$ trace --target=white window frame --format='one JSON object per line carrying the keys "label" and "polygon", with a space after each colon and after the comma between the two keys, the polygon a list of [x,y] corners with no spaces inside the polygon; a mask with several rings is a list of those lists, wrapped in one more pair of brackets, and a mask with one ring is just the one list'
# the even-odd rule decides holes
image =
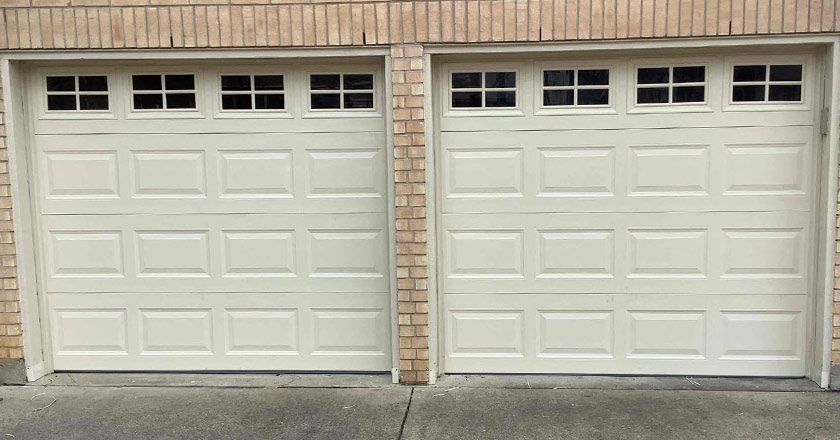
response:
{"label": "white window frame", "polygon": [[[617,114],[616,91],[621,87],[620,78],[622,69],[619,61],[613,61],[597,62],[577,60],[571,60],[562,62],[536,62],[534,70],[534,99],[535,115],[564,115],[587,114]],[[577,105],[577,90],[582,89],[602,89],[606,87],[608,91],[608,105]],[[573,90],[575,104],[567,106],[544,106],[543,95],[543,90]],[[560,70],[573,70],[575,77],[575,86],[544,86],[544,71],[558,71]],[[579,70],[608,70],[609,74],[608,85],[579,86],[577,79]]]}
{"label": "white window frame", "polygon": [[[119,82],[115,80],[113,69],[90,68],[75,68],[71,69],[51,68],[43,68],[34,77],[39,84],[35,84],[34,90],[37,99],[32,100],[38,115],[38,119],[65,119],[69,120],[80,119],[116,119],[115,112],[118,106],[118,93],[113,92],[118,86]],[[106,76],[108,92],[88,92],[80,93],[78,89],[78,76]],[[79,94],[108,95],[108,110],[78,110]],[[54,76],[73,76],[76,86],[76,92],[48,92],[46,86],[46,78]],[[49,110],[47,94],[54,95],[63,94],[76,96],[77,110]]]}
{"label": "white window frame", "polygon": [[[727,57],[724,64],[724,79],[723,96],[725,105],[723,111],[776,111],[780,110],[811,111],[811,83],[813,85],[814,55],[754,55],[752,56],[735,56]],[[765,85],[765,99],[769,98],[769,84],[786,84],[792,82],[769,82],[770,65],[792,65],[795,64],[802,64],[802,77],[801,82],[793,82],[801,85],[801,101],[753,101],[737,102],[733,101],[734,85]],[[745,65],[767,65],[764,82],[733,82],[734,67]]]}
{"label": "white window frame", "polygon": [[[493,110],[503,110],[517,108],[519,104],[520,97],[517,89],[520,79],[518,71],[505,69],[501,70],[493,69],[469,70],[459,69],[449,72],[449,109],[456,111]],[[486,73],[506,73],[513,72],[515,76],[515,87],[489,88],[486,85]],[[452,99],[454,93],[460,92],[481,92],[481,107],[454,107]],[[514,106],[506,107],[488,107],[486,104],[486,92],[514,92]],[[481,86],[477,88],[462,88],[454,89],[452,82],[452,75],[460,73],[472,74],[479,73],[481,80]]]}
{"label": "white window frame", "polygon": [[[305,78],[306,108],[308,113],[315,114],[325,114],[336,113],[346,116],[350,113],[354,113],[361,114],[374,112],[378,114],[378,76],[376,72],[371,70],[358,70],[349,70],[311,71],[306,73]],[[344,108],[344,97],[345,93],[372,93],[373,108]],[[311,90],[311,77],[314,75],[339,75],[339,90]],[[353,89],[344,91],[344,75],[367,74],[372,76],[372,89]],[[334,94],[339,95],[339,100],[340,108],[322,109],[313,109],[311,103],[311,97],[313,93],[316,94]]]}
{"label": "white window frame", "polygon": [[[632,69],[633,81],[631,82],[632,86],[633,106],[642,108],[647,107],[707,107],[709,102],[709,64],[700,62],[696,63],[687,62],[677,64],[673,63],[663,64],[654,64],[634,65]],[[674,83],[673,76],[674,69],[682,67],[704,67],[704,77],[702,82],[696,82]],[[638,84],[638,71],[641,69],[650,69],[667,68],[669,73],[669,82],[663,83]],[[674,87],[696,87],[701,85],[704,89],[703,100],[691,102],[673,102]],[[665,88],[668,90],[668,96],[669,102],[665,103],[638,103],[638,89]]]}
{"label": "white window frame", "polygon": [[[129,68],[124,70],[126,85],[128,92],[126,103],[127,110],[126,119],[186,118],[204,118],[201,111],[203,104],[203,94],[202,90],[204,77],[199,69],[185,69],[181,68],[165,69],[156,68],[156,69]],[[166,94],[165,75],[193,75],[194,81],[194,89],[188,90],[173,90],[168,92],[175,94],[184,93],[193,93],[195,97],[195,108],[173,109],[166,108]],[[135,109],[133,102],[135,94],[162,94],[164,109]],[[133,75],[160,75],[162,81],[160,90],[147,90],[135,91],[133,87]]]}
{"label": "white window frame", "polygon": [[[465,117],[524,116],[523,107],[526,103],[526,98],[523,93],[524,89],[523,83],[527,80],[526,76],[527,66],[524,70],[521,63],[497,62],[465,63],[461,62],[442,65],[440,71],[440,86],[439,90],[441,94],[440,109],[441,114],[448,117]],[[484,72],[514,72],[516,79],[516,88],[489,89],[493,91],[515,91],[515,107],[465,107],[452,108],[452,73],[474,73],[476,72],[482,73],[482,86],[485,80]],[[460,91],[468,91],[476,89],[456,89]],[[484,105],[484,95],[482,91],[482,106]]]}
{"label": "white window frame", "polygon": [[[290,71],[266,68],[262,69],[256,66],[232,67],[214,72],[215,83],[212,88],[214,107],[214,118],[221,119],[234,119],[238,118],[249,119],[274,119],[293,118],[292,113],[295,95],[293,86],[295,78]],[[254,109],[246,110],[242,109],[234,110],[223,109],[222,104],[222,94],[251,94],[253,106],[255,94],[284,94],[284,109]],[[254,91],[254,76],[261,75],[283,75],[284,87],[282,91]],[[251,91],[222,91],[221,84],[221,77],[230,75],[243,76],[251,76]]]}

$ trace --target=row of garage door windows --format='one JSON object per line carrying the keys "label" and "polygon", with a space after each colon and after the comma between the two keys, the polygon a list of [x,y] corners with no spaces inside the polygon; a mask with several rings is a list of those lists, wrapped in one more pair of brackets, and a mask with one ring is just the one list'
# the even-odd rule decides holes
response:
{"label": "row of garage door windows", "polygon": [[[278,74],[224,74],[219,76],[221,95],[221,110],[226,111],[283,111],[286,105],[284,75]],[[132,109],[140,111],[192,110],[196,107],[196,83],[194,74],[131,74]],[[373,74],[354,73],[339,73],[335,74],[313,74],[309,76],[310,108],[314,110],[368,110],[374,108],[374,83]],[[110,111],[108,75],[51,75],[46,77],[47,110],[57,112],[77,111],[92,112]]]}

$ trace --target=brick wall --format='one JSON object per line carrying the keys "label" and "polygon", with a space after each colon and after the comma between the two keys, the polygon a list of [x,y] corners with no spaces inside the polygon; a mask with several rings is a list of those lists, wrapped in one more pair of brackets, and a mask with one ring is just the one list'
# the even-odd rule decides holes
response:
{"label": "brick wall", "polygon": [[22,346],[20,305],[18,299],[15,249],[13,229],[11,223],[12,213],[8,169],[9,165],[6,144],[5,109],[2,85],[0,85],[0,359],[19,359],[23,357]]}

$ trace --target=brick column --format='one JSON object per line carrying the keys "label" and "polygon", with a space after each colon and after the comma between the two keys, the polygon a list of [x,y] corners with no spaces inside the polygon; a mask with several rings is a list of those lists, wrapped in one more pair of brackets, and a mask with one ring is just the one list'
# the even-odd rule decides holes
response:
{"label": "brick column", "polygon": [[427,263],[425,160],[423,57],[423,45],[392,45],[394,140],[397,267],[400,375],[401,383],[426,383],[429,379],[429,321]]}
{"label": "brick column", "polygon": [[2,86],[0,84],[0,359],[19,359],[23,358],[20,306],[17,288],[16,257],[12,224],[11,200],[5,119],[5,109]]}

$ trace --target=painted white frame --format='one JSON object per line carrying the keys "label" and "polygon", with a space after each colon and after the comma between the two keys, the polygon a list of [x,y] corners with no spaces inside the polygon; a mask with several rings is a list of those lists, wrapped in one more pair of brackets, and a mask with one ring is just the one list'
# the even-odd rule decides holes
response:
{"label": "painted white frame", "polygon": [[[534,107],[534,115],[601,114],[617,114],[616,103],[616,92],[619,82],[617,76],[620,75],[621,67],[612,62],[604,62],[580,60],[572,60],[560,62],[552,62],[538,61],[534,63],[534,80],[535,84]],[[544,104],[543,91],[557,89],[573,90],[575,104],[567,106],[548,106]],[[583,89],[596,89],[600,90],[606,88],[608,91],[608,105],[578,105],[577,91]],[[544,85],[544,71],[570,70],[574,71],[575,81],[574,86],[561,87]],[[609,78],[605,88],[605,85],[580,86],[578,82],[579,70],[607,70]]]}
{"label": "painted white frame", "polygon": [[[126,119],[200,119],[205,117],[205,100],[200,85],[204,82],[201,73],[191,67],[169,66],[154,67],[152,66],[146,67],[130,66],[119,70],[122,83],[116,85],[127,92],[124,102]],[[194,90],[173,90],[172,93],[195,93],[195,108],[173,109],[166,108],[166,94],[165,75],[194,75]],[[164,109],[134,109],[133,100],[135,93],[133,86],[133,75],[160,75],[162,83],[160,91],[140,91],[136,94],[162,94]]]}
{"label": "painted white frame", "polygon": [[[383,93],[381,89],[380,80],[376,71],[364,68],[351,66],[338,68],[334,66],[314,66],[304,73],[299,92],[301,106],[303,110],[303,118],[357,117],[381,117],[383,107],[387,107],[380,101]],[[358,90],[354,92],[367,93],[373,92],[373,108],[367,108],[345,109],[343,102],[344,89],[343,84],[343,74],[369,74],[373,76],[373,90]],[[311,91],[310,76],[325,74],[339,75],[340,89],[336,91],[323,91],[340,95],[340,109],[311,109]]]}
{"label": "painted white frame", "polygon": [[[762,111],[795,110],[808,111],[814,106],[811,102],[812,86],[816,87],[814,74],[816,61],[814,56],[790,55],[750,55],[746,56],[728,56],[724,63],[723,111]],[[761,101],[739,102],[733,101],[733,85],[739,84],[750,85],[755,83],[734,83],[732,75],[734,67],[738,65],[784,65],[787,64],[799,64],[803,65],[802,74],[801,100],[796,102],[774,101]],[[765,98],[769,92],[769,84],[765,81]],[[766,74],[769,79],[769,67]]]}
{"label": "painted white frame", "polygon": [[[117,82],[115,70],[108,68],[86,68],[54,67],[45,67],[37,70],[35,74],[38,79],[34,88],[40,99],[36,100],[33,110],[40,119],[72,120],[109,119],[115,119],[120,108],[119,100],[114,92],[114,88]],[[47,94],[72,94],[76,96],[78,106],[78,95],[87,93],[81,93],[77,90],[73,92],[46,92],[46,80],[47,76],[74,76],[78,90],[78,76],[106,76],[108,88],[108,92],[96,92],[91,94],[103,94],[108,96],[109,110],[71,110],[57,111],[49,110],[47,106]]]}
{"label": "painted white frame", "polygon": [[[295,76],[289,69],[255,65],[251,66],[245,65],[236,65],[217,70],[213,73],[215,79],[211,88],[212,92],[208,91],[208,95],[212,93],[213,108],[212,113],[214,118],[221,119],[278,119],[293,118],[296,113],[297,97],[290,85],[296,80]],[[256,109],[246,110],[222,110],[222,100],[221,79],[222,75],[250,75],[252,83],[252,90],[248,92],[236,92],[246,94],[254,95],[258,92],[253,90],[253,77],[257,75],[283,75],[284,89],[282,93],[284,97],[284,109],[272,109],[260,110]]]}
{"label": "painted white frame", "polygon": [[[477,69],[469,63],[454,63],[446,64],[442,71],[447,90],[447,100],[440,100],[441,113],[451,117],[514,116],[524,116],[523,103],[523,81],[522,70],[519,64],[507,62],[501,63],[489,63],[483,64],[481,69]],[[514,91],[516,103],[515,107],[484,107],[485,79],[483,75],[487,72],[515,72],[516,88],[500,88],[499,91]],[[452,73],[482,73],[482,107],[452,107],[452,101]],[[429,85],[425,84],[423,89],[428,90]],[[457,89],[465,91],[475,90],[477,89]]]}
{"label": "painted white frame", "polygon": [[[713,112],[716,86],[708,80],[715,69],[708,57],[699,56],[678,59],[666,58],[637,60],[630,63],[628,70],[628,92],[627,97],[628,113],[668,113],[677,112],[681,113],[688,112],[696,113],[707,112]],[[673,86],[678,87],[684,85],[704,85],[704,102],[678,103],[671,102],[665,103],[645,103],[641,104],[637,102],[638,95],[636,90],[641,87],[646,88],[668,87],[669,93],[669,100],[673,101]],[[705,77],[703,83],[673,83],[673,67],[689,67],[691,66],[705,66]],[[637,71],[641,68],[669,68],[669,83],[643,85],[639,85]]]}

